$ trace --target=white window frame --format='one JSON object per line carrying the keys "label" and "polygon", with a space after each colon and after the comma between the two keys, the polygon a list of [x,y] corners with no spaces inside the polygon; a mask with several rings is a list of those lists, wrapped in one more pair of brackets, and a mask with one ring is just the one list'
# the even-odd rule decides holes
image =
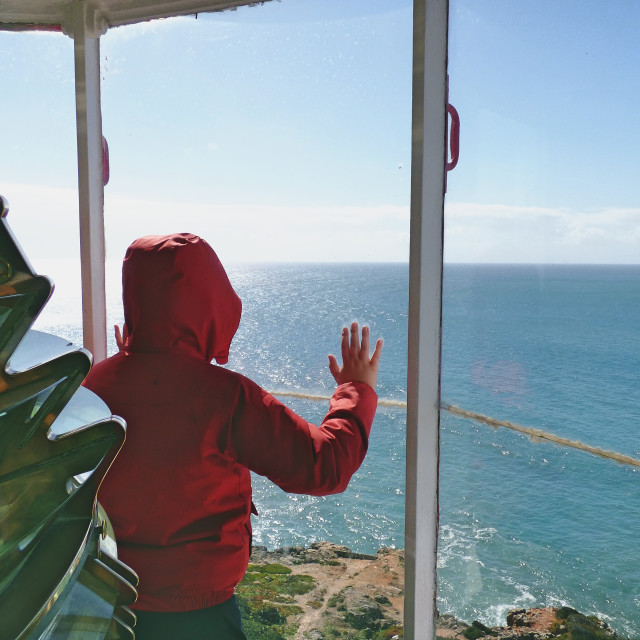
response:
{"label": "white window frame", "polygon": [[413,69],[411,215],[410,238],[409,329],[408,357],[405,533],[405,572],[404,637],[408,640],[427,640],[435,637],[436,607],[436,578],[438,519],[438,487],[442,298],[443,234],[445,168],[447,146],[446,137],[448,0],[414,0],[414,46]]}
{"label": "white window frame", "polygon": [[85,3],[75,3],[72,9],[75,73],[76,116],[78,167],[79,217],[83,327],[83,346],[91,352],[95,363],[107,358],[105,262],[106,258],[104,219],[104,200],[100,74],[100,35],[93,31],[93,13]]}

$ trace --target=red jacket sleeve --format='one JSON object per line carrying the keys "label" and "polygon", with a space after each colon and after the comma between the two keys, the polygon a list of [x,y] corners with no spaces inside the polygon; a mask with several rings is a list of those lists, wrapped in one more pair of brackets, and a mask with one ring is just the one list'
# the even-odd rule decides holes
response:
{"label": "red jacket sleeve", "polygon": [[362,463],[368,447],[368,439],[377,404],[377,393],[365,383],[345,383],[337,388],[330,401],[330,409],[319,427],[309,423],[258,386],[248,380],[240,388],[227,445],[229,454],[233,451],[236,460],[253,471],[268,478],[287,492],[324,495],[345,491],[351,477]]}

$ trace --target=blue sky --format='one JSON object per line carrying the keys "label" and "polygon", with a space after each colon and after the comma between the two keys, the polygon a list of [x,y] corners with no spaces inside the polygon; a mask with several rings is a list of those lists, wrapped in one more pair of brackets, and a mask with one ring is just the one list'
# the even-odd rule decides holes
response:
{"label": "blue sky", "polygon": [[[138,235],[188,229],[208,237],[225,261],[272,260],[404,260],[408,259],[411,95],[411,3],[407,0],[283,0],[255,8],[113,29],[101,41],[103,121],[111,152],[111,181],[104,194],[108,257],[119,259],[129,241]],[[449,177],[446,210],[445,258],[457,262],[638,262],[640,257],[640,201],[636,177],[640,130],[634,121],[639,92],[640,47],[634,42],[640,23],[640,5],[619,0],[575,1],[451,0],[449,66],[451,99],[462,118],[461,160]],[[4,152],[0,158],[0,190],[12,203],[12,225],[30,255],[52,257],[77,254],[77,226],[72,41],[64,36],[47,34],[0,34],[0,73],[5,87],[0,135]]]}
{"label": "blue sky", "polygon": [[449,65],[451,101],[460,109],[463,126],[460,163],[449,179],[446,248],[449,259],[460,261],[492,261],[486,257],[493,255],[498,262],[551,262],[638,263],[640,259],[640,187],[637,179],[640,132],[636,116],[640,95],[640,49],[637,38],[640,21],[640,4],[615,0],[539,0],[532,2],[462,0],[451,3]]}
{"label": "blue sky", "polygon": [[635,125],[640,88],[638,32],[640,25],[640,4],[604,0],[514,2],[507,0],[475,3],[470,1],[452,2],[452,26],[449,67],[453,93],[466,121],[465,153],[475,161],[462,164],[455,184],[468,193],[463,199],[478,199],[505,204],[585,208],[637,206],[639,200],[636,154],[640,138],[640,127]]}

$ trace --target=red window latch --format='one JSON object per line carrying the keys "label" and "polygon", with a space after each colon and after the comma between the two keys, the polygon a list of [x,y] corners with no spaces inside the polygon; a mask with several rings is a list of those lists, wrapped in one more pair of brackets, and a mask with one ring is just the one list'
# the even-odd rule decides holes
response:
{"label": "red window latch", "polygon": [[[454,169],[458,163],[459,155],[460,127],[460,120],[458,112],[452,104],[447,104],[447,136],[449,148],[448,156],[451,159],[446,162],[446,170],[450,171]],[[451,125],[449,128],[449,116],[451,120]]]}

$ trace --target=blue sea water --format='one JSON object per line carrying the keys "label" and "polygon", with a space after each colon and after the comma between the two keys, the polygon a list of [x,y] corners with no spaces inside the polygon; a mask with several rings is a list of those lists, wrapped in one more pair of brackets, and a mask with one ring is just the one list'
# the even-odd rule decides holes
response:
{"label": "blue sea water", "polygon": [[[640,470],[573,449],[533,442],[523,434],[491,427],[442,412],[438,569],[439,609],[469,621],[477,619],[487,624],[504,624],[506,612],[511,608],[565,604],[604,618],[618,633],[640,638],[640,524]],[[463,408],[640,458],[640,267],[603,266],[447,265],[444,273],[442,399]],[[385,338],[378,390],[381,399],[406,400],[408,266],[404,264],[232,265],[228,274],[244,301],[244,315],[227,365],[251,377],[268,389],[329,396],[334,386],[327,367],[327,353],[339,353],[340,327],[353,320],[369,323],[373,335]],[[289,495],[258,476],[254,480],[254,498],[260,515],[254,519],[254,542],[273,548],[328,539],[368,554],[383,546],[404,547],[405,409],[381,406],[374,422],[368,456],[345,494],[323,498]],[[63,294],[38,323],[40,328],[80,341],[78,297]],[[309,400],[282,398],[311,421],[320,421],[328,404]],[[109,277],[108,300],[110,321],[122,322],[116,267]]]}

